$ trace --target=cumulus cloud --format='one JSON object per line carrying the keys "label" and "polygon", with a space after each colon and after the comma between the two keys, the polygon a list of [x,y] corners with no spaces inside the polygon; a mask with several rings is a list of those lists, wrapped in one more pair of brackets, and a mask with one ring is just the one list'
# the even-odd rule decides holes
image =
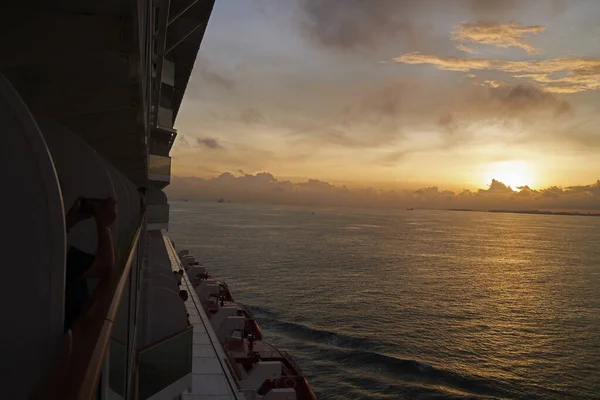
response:
{"label": "cumulus cloud", "polygon": [[465,208],[478,210],[501,209],[519,210],[552,209],[597,210],[600,203],[600,180],[590,185],[570,186],[565,188],[553,187],[535,190],[525,186],[516,190],[494,179],[488,188],[472,191],[466,190],[456,193],[433,186],[414,190],[377,190],[370,188],[362,188],[350,189],[344,186],[337,186],[322,180],[312,179],[298,183],[278,179],[268,172],[253,174],[246,174],[237,177],[230,173],[224,173],[211,179],[172,177],[172,183],[167,189],[171,197],[178,198],[198,199],[215,201],[220,198],[226,198],[236,202],[255,202],[289,204],[380,207],[416,207],[440,209]]}
{"label": "cumulus cloud", "polygon": [[198,138],[197,140],[197,144],[202,147],[215,150],[222,149],[223,147],[218,141],[217,139],[213,138]]}
{"label": "cumulus cloud", "polygon": [[415,53],[407,53],[393,59],[395,62],[407,64],[430,64],[441,70],[465,72],[478,71],[497,71],[511,74],[513,78],[522,79],[528,79],[544,87],[546,91],[556,93],[573,93],[596,90],[600,88],[600,58],[558,58],[543,60],[521,61],[512,61],[492,59],[481,59],[454,57],[448,57]]}
{"label": "cumulus cloud", "polygon": [[485,192],[492,193],[512,193],[513,191],[509,186],[495,179],[492,179],[492,181],[488,189],[487,190],[481,189],[478,190],[478,193],[487,193]]}
{"label": "cumulus cloud", "polygon": [[[524,40],[526,36],[535,35],[545,30],[545,27],[540,25],[522,26],[513,21],[505,24],[500,24],[492,22],[485,22],[463,23],[452,33],[452,39],[458,41],[465,43],[491,45],[502,48],[514,47],[523,49],[529,54],[540,53],[539,49],[527,44]],[[468,52],[468,48],[463,45],[458,45],[459,49]]]}

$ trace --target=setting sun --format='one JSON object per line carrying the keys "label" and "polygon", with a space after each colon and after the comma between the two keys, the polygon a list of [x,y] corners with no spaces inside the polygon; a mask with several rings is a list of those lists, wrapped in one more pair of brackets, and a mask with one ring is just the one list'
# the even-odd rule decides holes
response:
{"label": "setting sun", "polygon": [[519,186],[532,185],[534,180],[533,168],[529,162],[521,161],[504,161],[502,162],[497,162],[489,164],[484,176],[485,182],[489,184],[494,179],[498,180],[516,190]]}

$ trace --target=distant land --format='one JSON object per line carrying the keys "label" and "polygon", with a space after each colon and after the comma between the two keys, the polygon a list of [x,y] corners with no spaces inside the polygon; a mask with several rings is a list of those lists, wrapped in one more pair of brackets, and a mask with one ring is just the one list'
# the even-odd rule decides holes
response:
{"label": "distant land", "polygon": [[449,211],[477,212],[503,213],[524,214],[556,215],[577,216],[587,216],[600,217],[600,213],[584,212],[560,211],[538,210],[517,210],[499,209],[495,209],[484,211],[480,210],[468,209],[449,209]]}

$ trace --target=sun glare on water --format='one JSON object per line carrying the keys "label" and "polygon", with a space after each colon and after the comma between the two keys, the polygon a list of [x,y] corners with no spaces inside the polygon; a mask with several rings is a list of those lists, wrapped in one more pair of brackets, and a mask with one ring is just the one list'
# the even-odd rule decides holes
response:
{"label": "sun glare on water", "polygon": [[521,186],[531,186],[534,182],[534,176],[533,169],[530,163],[523,161],[504,161],[489,164],[487,169],[484,175],[485,183],[489,184],[493,178],[509,186],[515,190]]}

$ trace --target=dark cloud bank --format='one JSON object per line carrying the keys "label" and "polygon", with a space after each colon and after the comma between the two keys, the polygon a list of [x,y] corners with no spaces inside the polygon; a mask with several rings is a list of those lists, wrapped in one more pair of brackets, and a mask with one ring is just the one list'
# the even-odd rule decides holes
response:
{"label": "dark cloud bank", "polygon": [[[299,25],[302,31],[312,42],[330,50],[344,52],[372,49],[391,42],[399,42],[407,49],[411,51],[425,48],[432,45],[428,32],[428,23],[419,25],[418,20],[423,19],[434,9],[440,12],[454,12],[458,9],[476,19],[500,19],[517,12],[523,7],[531,4],[517,0],[298,0],[303,18],[299,18]],[[565,6],[565,0],[548,0],[535,3],[539,13],[555,15],[561,12]]]}
{"label": "dark cloud bank", "polygon": [[167,192],[172,199],[190,199],[214,201],[222,197],[237,202],[249,202],[282,204],[362,207],[417,207],[437,209],[459,208],[481,210],[497,209],[526,210],[535,209],[596,210],[600,209],[600,180],[590,185],[572,186],[560,188],[555,186],[543,189],[535,190],[526,186],[517,191],[494,179],[487,189],[480,189],[476,191],[464,190],[458,193],[433,187],[428,187],[416,190],[377,190],[372,188],[350,189],[344,186],[336,186],[324,181],[313,179],[300,183],[278,180],[272,174],[262,172],[255,175],[245,174],[238,176],[227,173],[208,179],[193,177],[173,177]]}

